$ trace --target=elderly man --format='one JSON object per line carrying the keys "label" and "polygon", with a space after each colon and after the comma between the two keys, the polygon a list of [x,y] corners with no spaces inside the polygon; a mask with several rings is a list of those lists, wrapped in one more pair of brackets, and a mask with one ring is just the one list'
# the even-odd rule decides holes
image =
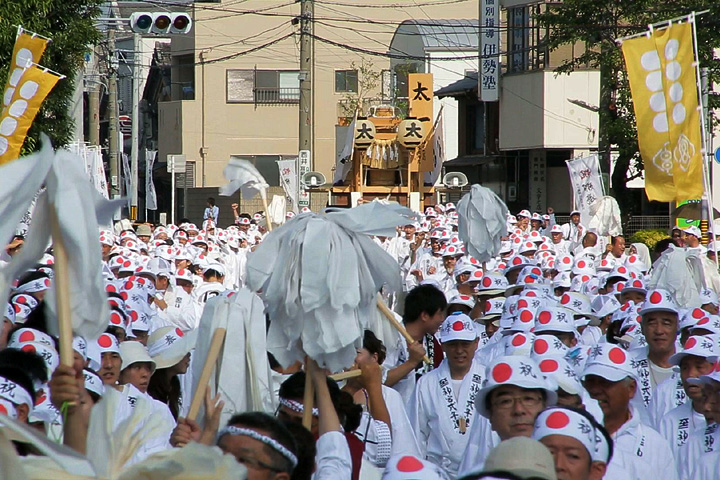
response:
{"label": "elderly man", "polygon": [[642,423],[637,411],[630,403],[638,388],[635,370],[632,365],[630,355],[621,348],[610,344],[599,344],[591,348],[582,376],[583,384],[591,397],[598,401],[604,415],[604,426],[613,437],[615,442],[615,454],[612,462],[628,471],[634,478],[663,479],[674,480],[678,478],[673,454],[667,442],[657,431]]}
{"label": "elderly man", "polygon": [[602,480],[606,472],[606,466],[604,462],[597,460],[598,441],[599,435],[596,430],[591,418],[580,412],[564,407],[554,407],[541,412],[536,421],[532,437],[546,446],[553,456],[557,478],[563,480]]}
{"label": "elderly man", "polygon": [[533,359],[521,356],[503,356],[494,360],[487,368],[483,387],[477,395],[475,401],[475,406],[483,418],[478,417],[477,421],[471,426],[470,435],[459,470],[460,475],[481,470],[485,458],[490,451],[502,441],[519,436],[530,437],[533,431],[536,416],[548,405],[554,405],[557,400],[556,387],[546,380],[537,364]]}
{"label": "elderly man", "polygon": [[485,368],[473,359],[478,345],[478,335],[473,321],[465,314],[458,312],[448,316],[439,331],[442,347],[445,357],[439,367],[433,370],[419,379],[412,398],[408,406],[408,412],[421,448],[421,455],[442,468],[451,477],[456,476],[462,455],[468,442],[469,430],[477,416],[474,410],[475,398],[481,387]]}

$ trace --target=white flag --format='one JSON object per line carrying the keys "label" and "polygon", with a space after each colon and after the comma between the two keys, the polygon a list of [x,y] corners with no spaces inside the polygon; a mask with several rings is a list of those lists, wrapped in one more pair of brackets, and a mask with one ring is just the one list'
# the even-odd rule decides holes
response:
{"label": "white flag", "polygon": [[241,193],[242,198],[249,200],[259,192],[263,199],[266,199],[267,190],[269,187],[264,178],[250,161],[239,158],[231,157],[223,172],[225,179],[230,183],[219,187],[219,194],[223,196],[230,196],[239,189]]}
{"label": "white flag", "polygon": [[599,166],[598,155],[592,155],[587,157],[566,161],[568,167],[573,190],[575,209],[581,212],[581,222],[589,222],[594,212],[593,207],[604,195]]}
{"label": "white flag", "polygon": [[91,178],[96,190],[100,193],[103,198],[109,199],[108,187],[102,155],[99,147],[95,146],[90,147],[88,152],[92,158],[92,163]]}
{"label": "white flag", "polygon": [[122,152],[122,167],[124,179],[125,189],[124,195],[127,197],[127,208],[130,209],[131,205],[132,178],[130,168],[128,155]]}
{"label": "white flag", "polygon": [[433,171],[425,173],[424,178],[425,185],[426,184],[434,185],[442,173],[442,167],[446,159],[443,116],[443,108],[440,109],[434,130],[433,137]]}
{"label": "white flag", "polygon": [[158,152],[154,150],[146,150],[146,210],[157,210],[157,200],[153,177],[153,166]]}
{"label": "white flag", "polygon": [[281,160],[277,161],[281,182],[287,196],[292,202],[292,209],[296,214],[298,211],[297,186],[299,182],[297,180],[297,159],[290,159],[288,160]]}
{"label": "white flag", "polygon": [[347,129],[345,143],[343,149],[339,154],[336,160],[333,182],[334,185],[344,181],[352,167],[352,160],[354,149],[354,134],[356,122],[356,117]]}

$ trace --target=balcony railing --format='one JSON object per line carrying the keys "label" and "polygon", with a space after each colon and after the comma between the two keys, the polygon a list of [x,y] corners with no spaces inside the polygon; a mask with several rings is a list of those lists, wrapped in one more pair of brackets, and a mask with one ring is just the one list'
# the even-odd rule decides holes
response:
{"label": "balcony railing", "polygon": [[264,87],[256,87],[254,90],[254,99],[256,104],[294,104],[299,103],[300,95],[300,88],[286,88]]}

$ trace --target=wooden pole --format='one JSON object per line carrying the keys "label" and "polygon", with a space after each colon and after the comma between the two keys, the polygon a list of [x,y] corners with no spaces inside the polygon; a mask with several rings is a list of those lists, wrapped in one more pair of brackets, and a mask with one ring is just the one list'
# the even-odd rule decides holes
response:
{"label": "wooden pole", "polygon": [[50,213],[51,233],[53,241],[55,283],[59,337],[59,344],[60,364],[72,367],[74,363],[72,320],[72,314],[70,292],[69,288],[70,283],[67,251],[63,240],[55,205],[50,204]]}
{"label": "wooden pole", "polygon": [[210,346],[198,383],[197,389],[193,398],[186,419],[195,420],[199,412],[201,404],[204,400],[207,387],[221,349],[224,343],[226,332],[226,328],[218,328],[213,334]]}
{"label": "wooden pole", "polygon": [[314,387],[310,370],[310,364],[306,356],[305,367],[305,384],[303,402],[303,411],[302,424],[306,429],[311,430],[312,422],[312,412],[314,405]]}
{"label": "wooden pole", "polygon": [[[410,335],[402,324],[396,319],[394,314],[387,306],[382,298],[378,292],[377,300],[377,304],[379,309],[383,314],[405,339],[408,343],[408,345],[414,343],[415,341]],[[430,360],[426,354],[423,358],[423,361],[427,364],[431,364]]]}
{"label": "wooden pole", "polygon": [[360,369],[356,369],[334,374],[327,377],[335,381],[340,381],[361,376],[362,373]]}
{"label": "wooden pole", "polygon": [[261,197],[263,205],[264,211],[265,211],[267,228],[269,232],[272,231],[272,221],[270,217],[266,195],[265,193],[261,193]]}

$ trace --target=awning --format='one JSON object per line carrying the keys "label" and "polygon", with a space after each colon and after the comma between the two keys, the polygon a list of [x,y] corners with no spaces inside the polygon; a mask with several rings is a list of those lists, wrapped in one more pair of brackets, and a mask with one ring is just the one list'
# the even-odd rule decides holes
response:
{"label": "awning", "polygon": [[439,98],[461,96],[463,96],[469,93],[477,92],[478,84],[478,80],[477,73],[472,72],[469,73],[462,79],[444,87],[434,92],[434,95]]}
{"label": "awning", "polygon": [[477,166],[486,164],[492,161],[496,157],[492,156],[476,155],[464,155],[451,160],[449,160],[443,163],[443,167],[460,167]]}

